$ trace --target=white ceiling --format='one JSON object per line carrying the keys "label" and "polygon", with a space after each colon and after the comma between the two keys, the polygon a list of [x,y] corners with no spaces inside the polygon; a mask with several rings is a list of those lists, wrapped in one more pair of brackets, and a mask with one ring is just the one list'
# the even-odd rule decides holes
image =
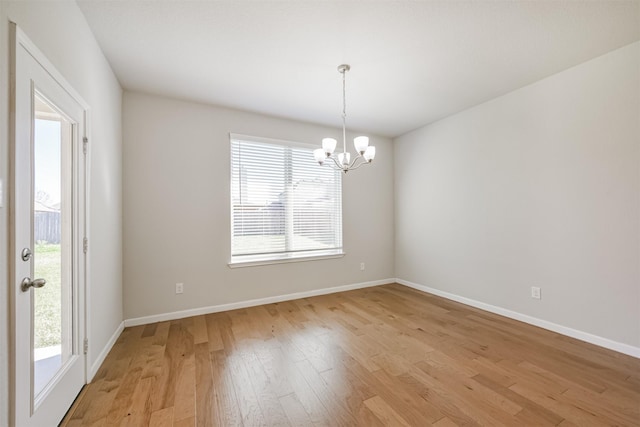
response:
{"label": "white ceiling", "polygon": [[353,66],[347,77],[347,127],[393,137],[500,95],[640,39],[640,2],[607,0],[459,1],[142,1],[77,0],[123,88],[340,127],[341,99],[341,78],[335,67],[344,62]]}

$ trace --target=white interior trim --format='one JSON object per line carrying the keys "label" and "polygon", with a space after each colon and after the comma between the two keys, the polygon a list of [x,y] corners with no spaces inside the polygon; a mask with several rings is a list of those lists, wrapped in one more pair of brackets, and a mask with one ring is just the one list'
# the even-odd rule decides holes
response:
{"label": "white interior trim", "polygon": [[119,325],[114,332],[100,353],[99,353],[94,362],[91,366],[87,374],[87,383],[90,383],[93,379],[101,366],[122,332],[123,332],[125,325],[124,321],[119,324]]}
{"label": "white interior trim", "polygon": [[320,289],[302,292],[293,293],[238,302],[205,307],[147,316],[129,319],[124,320],[124,327],[135,326],[176,319],[206,314],[226,311],[268,304],[335,293],[393,283],[397,280],[395,278],[385,279]]}
{"label": "white interior trim", "polygon": [[265,144],[278,145],[278,146],[283,145],[293,147],[308,148],[317,148],[317,144],[305,142],[292,141],[286,140],[263,137],[254,136],[229,132],[229,143],[233,140],[253,142],[256,142]]}
{"label": "white interior trim", "polygon": [[574,329],[548,321],[482,302],[471,299],[426,286],[407,281],[402,279],[396,278],[396,282],[405,286],[424,292],[458,302],[490,312],[533,325],[545,329],[586,342],[631,356],[640,358],[640,347],[636,347],[631,345],[618,342],[586,332]]}
{"label": "white interior trim", "polygon": [[[268,265],[287,263],[301,262],[341,258],[347,255],[341,251],[336,253],[321,255],[293,256],[286,258],[273,258],[260,260],[260,257],[246,256],[247,261],[232,261],[227,264],[231,268],[237,268]],[[256,260],[251,261],[252,258]],[[241,256],[235,258],[241,258]]]}

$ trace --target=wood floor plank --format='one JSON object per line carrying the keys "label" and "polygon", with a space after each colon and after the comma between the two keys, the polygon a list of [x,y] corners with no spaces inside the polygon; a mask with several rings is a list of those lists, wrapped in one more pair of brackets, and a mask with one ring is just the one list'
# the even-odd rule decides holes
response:
{"label": "wood floor plank", "polygon": [[232,355],[237,348],[236,338],[234,335],[232,328],[232,322],[231,318],[228,313],[224,312],[225,313],[217,313],[216,318],[216,324],[222,345],[222,349],[224,350],[227,355]]}
{"label": "wood floor plank", "polygon": [[189,355],[185,355],[176,385],[176,394],[174,402],[174,417],[175,421],[179,421],[193,417],[196,411],[196,397],[195,399],[196,389],[195,356],[192,351]]}
{"label": "wood floor plank", "polygon": [[510,385],[506,387],[481,374],[473,378],[476,382],[498,393],[523,408],[515,414],[516,418],[526,422],[534,423],[539,426],[552,425],[558,425],[564,418],[532,401],[516,393],[509,389]]}
{"label": "wood floor plank", "polygon": [[[425,374],[416,369],[414,371],[398,376],[398,380],[402,382],[407,390],[409,390],[422,398],[437,408],[442,413],[459,425],[470,426],[480,425],[473,415],[473,410],[469,410],[467,406],[460,404],[460,400],[447,391],[443,388],[439,388],[439,384],[434,379],[424,380]],[[416,379],[421,376],[421,380]]]}
{"label": "wood floor plank", "polygon": [[358,411],[356,415],[358,422],[357,426],[366,427],[383,427],[388,426],[384,422],[373,413],[363,402]]}
{"label": "wood floor plank", "polygon": [[345,426],[356,425],[356,420],[353,414],[348,409],[346,404],[332,388],[325,381],[315,369],[311,363],[305,360],[296,363],[296,365],[309,386],[318,398],[326,410],[331,415],[330,418],[334,425]]}
{"label": "wood floor plank", "polygon": [[128,410],[133,400],[134,392],[140,380],[142,369],[141,367],[136,367],[127,372],[127,373],[123,378],[120,386],[107,415],[107,422],[113,424],[125,419],[128,415]]}
{"label": "wood floor plank", "polygon": [[576,405],[587,407],[603,415],[606,419],[611,420],[620,425],[631,424],[635,422],[640,422],[640,401],[636,402],[636,405],[627,406],[614,401],[603,399],[603,395],[584,389],[570,388],[562,395]]}
{"label": "wood floor plank", "polygon": [[298,348],[304,355],[306,360],[309,361],[317,372],[322,372],[331,369],[335,364],[334,358],[330,351],[324,346],[318,338],[309,334],[297,334],[291,338],[292,344]]}
{"label": "wood floor plank", "polygon": [[295,393],[291,393],[279,398],[279,401],[286,415],[289,422],[292,426],[309,426],[314,424]]}
{"label": "wood floor plank", "polygon": [[450,419],[446,417],[445,417],[433,424],[434,427],[457,427],[458,425]]}
{"label": "wood floor plank", "polygon": [[517,383],[508,388],[509,389],[538,404],[549,409],[553,412],[580,425],[599,426],[612,425],[601,418],[597,413],[587,406],[576,406],[561,394],[548,393],[541,389],[534,389]]}
{"label": "wood floor plank", "polygon": [[196,421],[194,416],[187,418],[174,422],[173,426],[176,427],[195,427],[195,423]]}
{"label": "wood floor plank", "polygon": [[215,314],[211,314],[205,315],[205,319],[207,330],[207,336],[209,351],[213,352],[215,351],[224,350],[224,346],[220,330],[220,326],[218,318],[217,313]]}
{"label": "wood floor plank", "polygon": [[[445,415],[434,405],[417,394],[412,393],[410,389],[406,388],[401,380],[381,369],[373,374],[384,388],[388,390],[393,390],[396,399],[392,400],[388,399],[388,404],[404,414],[409,414],[414,411],[419,412],[422,418],[422,423],[432,423],[440,419]],[[402,401],[402,406],[396,406],[395,402]]]}
{"label": "wood floor plank", "polygon": [[128,426],[140,426],[149,425],[151,416],[151,409],[149,397],[152,385],[155,380],[154,378],[144,378],[138,382],[132,396],[131,403],[127,411],[127,413],[121,425]]}
{"label": "wood floor plank", "polygon": [[193,337],[193,343],[196,344],[206,343],[208,340],[208,336],[206,320],[204,315],[203,315],[193,317],[193,326],[190,330]]}
{"label": "wood floor plank", "polygon": [[145,324],[141,337],[147,337],[155,335],[156,330],[158,326],[158,323],[154,323],[146,325]]}
{"label": "wood floor plank", "polygon": [[396,284],[387,285],[125,328],[90,385],[86,386],[61,424],[66,427],[126,425],[147,426],[336,426],[435,425],[440,427],[488,425],[529,426],[640,426],[640,360],[455,302]]}
{"label": "wood floor plank", "polygon": [[293,389],[297,399],[302,405],[314,425],[331,425],[331,415],[323,404],[310,385],[304,377],[296,364],[297,361],[289,360],[289,368],[286,374],[288,381]]}
{"label": "wood floor plank", "polygon": [[[361,365],[371,372],[378,370],[381,367],[373,361],[373,356],[379,355],[381,351],[372,344],[366,335],[354,336],[347,339],[343,336],[337,335],[326,335],[320,338],[327,346],[335,342],[346,353],[356,360]],[[346,340],[348,343],[343,344]]]}
{"label": "wood floor plank", "polygon": [[410,425],[403,419],[401,415],[394,411],[383,399],[378,396],[375,396],[363,402],[384,425],[410,427]]}
{"label": "wood floor plank", "polygon": [[320,374],[327,384],[331,384],[331,388],[336,396],[343,401],[351,413],[355,414],[359,414],[362,409],[364,401],[376,395],[369,387],[356,376],[351,373],[348,369],[338,368],[325,371]]}
{"label": "wood floor plank", "polygon": [[258,402],[263,414],[268,414],[269,422],[276,425],[287,425],[287,417],[279,401],[276,391],[272,386],[257,355],[253,351],[241,352],[243,362],[257,398]]}
{"label": "wood floor plank", "polygon": [[168,407],[170,408],[165,408],[158,411],[152,412],[151,415],[149,425],[156,427],[172,427],[174,423],[173,416],[173,407]]}
{"label": "wood floor plank", "polygon": [[215,393],[214,412],[215,420],[213,424],[217,426],[234,425],[242,425],[242,416],[237,398],[231,371],[227,361],[228,356],[224,350],[220,350],[210,354],[212,365],[212,385]]}
{"label": "wood floor plank", "polygon": [[290,371],[290,366],[288,361],[283,355],[280,347],[273,345],[265,345],[261,346],[257,346],[255,350],[256,355],[267,377],[271,387],[276,396],[281,397],[294,393],[294,390],[289,380],[288,372]]}
{"label": "wood floor plank", "polygon": [[260,406],[258,398],[253,387],[249,373],[247,371],[242,359],[242,355],[239,351],[228,357],[227,362],[227,366],[230,371],[234,386],[238,403],[242,417],[243,424],[248,425],[266,425],[266,423],[263,412]]}
{"label": "wood floor plank", "polygon": [[176,386],[183,362],[184,354],[184,346],[186,343],[186,337],[183,337],[184,332],[181,323],[173,321],[170,325],[165,347],[162,358],[160,363],[161,367],[153,385],[152,395],[152,411],[157,411],[164,408],[173,407],[175,402]]}
{"label": "wood floor plank", "polygon": [[[363,367],[354,359],[349,356],[339,348],[337,347],[333,350],[340,355],[341,360],[347,371],[356,378],[369,391],[382,398],[401,413],[411,424],[418,425],[422,425],[428,422],[424,414],[431,414],[431,409],[427,410],[423,413],[420,405],[413,406],[408,402],[404,400],[405,396],[396,389],[389,388],[377,375],[381,375],[381,371],[377,371],[372,374]],[[416,399],[421,397],[415,394]]]}
{"label": "wood floor plank", "polygon": [[194,345],[195,367],[195,375],[197,380],[195,393],[196,417],[197,424],[202,426],[213,425],[214,421],[214,405],[215,401],[214,392],[214,383],[213,379],[211,354],[209,350],[208,342],[204,342]]}

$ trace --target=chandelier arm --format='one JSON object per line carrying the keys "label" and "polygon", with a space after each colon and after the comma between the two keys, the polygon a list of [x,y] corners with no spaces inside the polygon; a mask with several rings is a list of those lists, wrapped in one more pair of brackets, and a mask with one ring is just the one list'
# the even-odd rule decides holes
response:
{"label": "chandelier arm", "polygon": [[359,163],[359,164],[352,168],[349,169],[351,170],[355,170],[362,166],[362,165],[369,164],[370,162],[363,160],[363,161]]}
{"label": "chandelier arm", "polygon": [[349,165],[348,164],[348,169],[352,169],[356,163],[358,159],[362,159],[363,161],[363,157],[360,153],[356,153],[356,155]]}
{"label": "chandelier arm", "polygon": [[327,163],[321,166],[325,167],[324,166],[328,167],[333,170],[344,170],[340,168],[339,168],[335,165],[333,164]]}
{"label": "chandelier arm", "polygon": [[[341,170],[343,170],[343,168],[338,161],[335,156],[333,156],[327,157],[332,160],[337,168]],[[333,166],[332,164],[331,166]]]}
{"label": "chandelier arm", "polygon": [[[361,166],[367,163],[362,156],[358,155],[353,161],[349,167],[350,170],[357,169]],[[360,159],[360,162],[357,162],[358,159]]]}

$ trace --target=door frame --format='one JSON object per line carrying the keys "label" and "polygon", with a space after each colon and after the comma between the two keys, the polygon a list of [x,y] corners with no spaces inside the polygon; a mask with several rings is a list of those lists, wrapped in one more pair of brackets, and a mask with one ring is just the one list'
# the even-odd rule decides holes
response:
{"label": "door frame", "polygon": [[[9,99],[8,206],[8,222],[9,226],[8,239],[9,307],[9,366],[10,370],[9,381],[10,390],[9,397],[9,418],[11,426],[16,424],[20,388],[16,360],[19,356],[17,346],[18,317],[17,312],[17,299],[21,292],[19,284],[20,279],[15,268],[21,249],[17,245],[15,233],[16,227],[16,148],[18,141],[16,106],[16,83],[17,53],[22,47],[44,70],[84,111],[82,122],[82,134],[78,133],[79,140],[72,154],[74,173],[79,181],[74,183],[74,195],[78,200],[72,209],[77,222],[74,226],[74,244],[81,248],[72,255],[77,271],[78,310],[77,315],[79,345],[84,366],[83,373],[84,385],[89,381],[89,361],[88,352],[89,326],[88,322],[89,282],[89,253],[87,244],[89,236],[90,145],[88,143],[90,133],[90,108],[80,95],[56,68],[19,27],[16,23],[11,21],[9,25],[10,29],[10,51],[9,64],[10,72]],[[78,152],[78,147],[82,147],[82,151]]]}

